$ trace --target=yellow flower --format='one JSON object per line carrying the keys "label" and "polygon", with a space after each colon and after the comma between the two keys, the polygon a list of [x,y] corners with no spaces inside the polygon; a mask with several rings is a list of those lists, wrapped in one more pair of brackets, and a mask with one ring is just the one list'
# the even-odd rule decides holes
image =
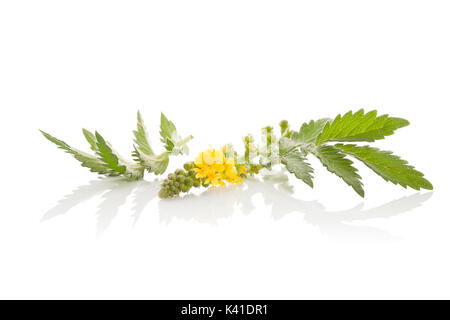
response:
{"label": "yellow flower", "polygon": [[217,150],[213,149],[211,150],[207,150],[203,152],[199,153],[195,161],[195,164],[203,165],[204,164],[210,165],[215,164],[223,164],[224,155],[222,151],[223,150]]}
{"label": "yellow flower", "polygon": [[238,174],[241,175],[241,174],[243,175],[247,175],[247,167],[244,165],[240,166],[239,166],[238,170]]}
{"label": "yellow flower", "polygon": [[201,179],[205,179],[203,183],[207,185],[210,184],[216,186],[225,186],[224,180],[230,183],[238,183],[243,181],[241,177],[238,175],[238,171],[236,168],[235,159],[232,157],[227,158],[226,155],[227,148],[225,147],[221,150],[209,149],[203,152],[199,153],[194,163],[195,165],[196,178]]}
{"label": "yellow flower", "polygon": [[232,183],[239,183],[243,181],[241,177],[237,174],[237,172],[236,168],[232,167],[231,167],[227,169],[223,175],[223,177],[227,182]]}

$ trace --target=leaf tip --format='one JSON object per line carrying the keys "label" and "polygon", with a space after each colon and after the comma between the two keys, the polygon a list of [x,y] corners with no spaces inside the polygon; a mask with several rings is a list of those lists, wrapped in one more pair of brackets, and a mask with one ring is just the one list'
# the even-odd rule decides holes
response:
{"label": "leaf tip", "polygon": [[424,181],[422,185],[421,184],[421,188],[428,190],[433,190],[434,188],[434,187],[431,182],[427,181],[429,180],[424,179]]}
{"label": "leaf tip", "polygon": [[100,133],[97,131],[95,131],[95,136],[98,141],[103,142],[104,140]]}
{"label": "leaf tip", "polygon": [[42,135],[49,140],[51,140],[51,138],[53,138],[50,134],[40,129],[38,129],[40,133],[41,132]]}
{"label": "leaf tip", "polygon": [[402,118],[398,118],[402,120],[402,122],[401,127],[405,127],[410,125],[410,121],[407,120]]}
{"label": "leaf tip", "polygon": [[355,190],[361,198],[364,198],[365,196],[365,192],[362,188],[361,190]]}

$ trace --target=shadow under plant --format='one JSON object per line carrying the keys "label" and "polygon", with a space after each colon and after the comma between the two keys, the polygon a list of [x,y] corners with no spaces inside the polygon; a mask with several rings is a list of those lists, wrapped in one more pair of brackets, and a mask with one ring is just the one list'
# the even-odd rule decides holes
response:
{"label": "shadow under plant", "polygon": [[45,221],[58,216],[65,214],[72,208],[81,203],[97,196],[101,198],[96,214],[97,220],[97,234],[102,234],[108,227],[117,215],[121,206],[125,204],[130,195],[133,195],[132,208],[133,223],[135,224],[138,220],[148,203],[157,196],[159,181],[157,180],[149,182],[144,180],[136,181],[131,181],[124,179],[107,178],[91,181],[85,185],[80,186],[64,197],[52,208],[46,212],[40,221]]}
{"label": "shadow under plant", "polygon": [[[265,176],[264,181],[253,179],[247,179],[245,183],[224,188],[215,189],[211,188],[199,195],[190,194],[183,197],[167,200],[160,200],[158,204],[160,223],[168,224],[174,219],[190,220],[200,223],[215,225],[220,219],[229,217],[234,213],[236,208],[245,214],[250,214],[256,209],[253,202],[253,197],[258,194],[262,195],[265,205],[271,206],[272,217],[276,220],[293,213],[300,213],[304,215],[304,221],[319,228],[322,233],[330,237],[342,240],[391,240],[396,238],[387,232],[377,228],[366,226],[353,225],[352,222],[365,221],[372,219],[392,217],[409,211],[420,206],[432,196],[432,192],[418,193],[398,199],[370,209],[364,209],[363,203],[347,210],[335,211],[327,210],[319,201],[304,201],[293,197],[293,186],[289,185],[288,177],[284,174]],[[80,203],[100,195],[101,201],[96,212],[97,222],[97,234],[101,234],[107,229],[118,213],[119,209],[132,194],[132,215],[135,224],[150,201],[156,198],[160,181],[128,181],[121,179],[103,179],[92,181],[86,185],[80,186],[62,199],[42,217],[42,221],[64,214]]]}

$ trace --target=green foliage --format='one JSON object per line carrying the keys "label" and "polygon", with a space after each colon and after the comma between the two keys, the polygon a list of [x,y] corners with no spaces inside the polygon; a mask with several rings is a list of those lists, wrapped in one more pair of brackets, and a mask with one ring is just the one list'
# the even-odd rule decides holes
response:
{"label": "green foliage", "polygon": [[297,148],[300,144],[296,141],[291,139],[282,137],[282,138],[279,139],[278,145],[279,149],[279,153],[280,157],[282,157],[287,154],[291,152]]}
{"label": "green foliage", "polygon": [[382,151],[377,148],[366,146],[349,145],[337,144],[335,147],[347,154],[352,156],[361,161],[384,179],[395,184],[399,184],[405,188],[408,186],[414,189],[418,190],[422,188],[432,190],[433,186],[429,181],[425,179],[423,173],[416,170],[406,161],[395,155],[390,151]]}
{"label": "green foliage", "polygon": [[99,158],[107,168],[113,172],[117,173],[118,175],[126,173],[126,166],[119,164],[119,159],[118,157],[109,145],[99,133],[95,131],[95,137],[97,141],[97,150],[96,152]]}
{"label": "green foliage", "polygon": [[133,131],[134,137],[134,149],[132,153],[135,163],[127,161],[119,155],[103,137],[97,132],[93,133],[86,129],[83,129],[83,134],[91,149],[96,155],[92,155],[87,153],[73,148],[63,141],[58,139],[43,131],[40,132],[50,141],[54,143],[60,148],[74,156],[84,167],[88,167],[91,171],[108,176],[122,176],[133,179],[142,179],[145,170],[158,175],[163,173],[167,168],[169,161],[169,155],[175,154],[187,153],[188,150],[186,144],[192,137],[183,140],[179,139],[174,125],[163,114],[161,120],[162,135],[167,143],[165,147],[169,145],[173,145],[170,151],[165,151],[158,155],[156,155],[150,145],[147,133],[140,113],[138,111],[137,120],[137,130]]}
{"label": "green foliage", "polygon": [[177,134],[176,128],[174,124],[169,120],[167,118],[163,113],[161,113],[161,117],[160,130],[161,142],[165,143],[165,148],[169,151],[173,150],[174,144],[173,140],[179,138]]}
{"label": "green foliage", "polygon": [[287,170],[295,175],[299,179],[300,179],[304,182],[311,187],[313,187],[313,180],[312,182],[313,175],[312,177],[313,170],[309,163],[307,162],[305,158],[299,151],[293,151],[288,153],[281,157],[281,163],[285,165]]}
{"label": "green foliage", "polygon": [[91,148],[92,151],[96,152],[98,151],[97,146],[97,141],[94,134],[89,131],[86,129],[82,129],[84,135]]}
{"label": "green foliage", "polygon": [[141,153],[149,156],[154,155],[154,153],[152,149],[148,140],[148,135],[143,121],[140,113],[138,110],[137,117],[137,130],[133,131],[134,137],[135,135],[135,139],[134,141],[140,154]]}
{"label": "green foliage", "polygon": [[[335,174],[356,191],[360,196],[364,196],[363,184],[361,178],[349,157],[352,157],[362,162],[385,180],[392,183],[418,190],[423,189],[433,189],[432,184],[418,171],[406,161],[388,151],[383,151],[367,145],[345,144],[340,142],[373,142],[393,134],[396,130],[409,124],[407,120],[386,115],[377,116],[377,111],[364,112],[364,109],[336,116],[333,120],[326,118],[304,123],[298,131],[292,131],[288,121],[284,120],[279,123],[281,137],[277,138],[272,126],[263,127],[262,145],[256,146],[251,135],[244,137],[245,154],[239,156],[231,145],[227,145],[227,158],[232,157],[237,161],[236,169],[247,168],[239,174],[243,177],[256,174],[264,168],[270,170],[274,165],[283,164],[287,171],[313,188],[313,169],[306,159],[310,153],[316,156],[327,170]],[[99,133],[83,129],[84,136],[94,154],[90,154],[79,150],[43,131],[44,137],[72,156],[93,172],[108,176],[122,176],[134,179],[142,178],[145,170],[158,175],[163,174],[168,167],[170,155],[184,154],[188,152],[187,143],[192,137],[181,138],[174,124],[161,112],[160,137],[165,149],[162,153],[156,154],[151,146],[147,131],[140,113],[137,113],[137,128],[133,131],[134,141],[132,156],[136,162],[130,162],[121,157]],[[179,175],[174,182],[172,178],[166,180],[161,197],[170,197],[187,191],[192,187],[198,187],[202,184],[195,176],[193,163],[187,163],[185,169],[189,176]]]}
{"label": "green foliage", "polygon": [[160,132],[161,140],[164,144],[165,149],[173,154],[188,154],[189,150],[186,144],[189,141],[194,137],[190,136],[183,139],[178,135],[175,125],[169,120],[167,118],[162,112],[161,117]]}
{"label": "green foliage", "polygon": [[180,139],[175,126],[162,112],[161,115],[161,119],[160,130],[161,140],[164,144],[166,151],[158,155],[154,153],[154,152],[150,145],[147,132],[139,111],[138,114],[137,130],[133,131],[135,137],[134,141],[135,143],[134,150],[132,154],[134,159],[144,168],[149,172],[151,172],[157,175],[163,174],[167,169],[169,162],[169,155],[175,155],[189,153],[186,144],[192,137],[191,136],[186,139]]}
{"label": "green foliage", "polygon": [[350,142],[363,141],[371,142],[382,139],[386,136],[392,135],[396,129],[410,125],[406,119],[390,117],[387,115],[377,116],[377,111],[373,111],[366,113],[362,109],[355,113],[350,111],[343,116],[339,115],[331,122],[327,123],[318,137],[316,142],[318,145],[326,142],[335,141],[345,142],[350,141]]}
{"label": "green foliage", "polygon": [[352,144],[345,145],[341,143],[332,145],[326,143],[346,141],[358,142],[363,141],[372,142],[393,134],[395,130],[410,124],[407,120],[386,115],[377,116],[377,111],[364,112],[362,109],[354,113],[350,111],[343,116],[339,115],[333,120],[327,119],[322,119],[303,124],[298,132],[293,132],[290,139],[283,138],[279,139],[280,162],[285,165],[288,171],[295,174],[297,178],[301,179],[306,182],[310,179],[312,187],[312,177],[308,171],[309,165],[305,167],[305,157],[310,153],[314,154],[328,170],[341,178],[361,196],[364,196],[363,184],[359,175],[351,160],[347,156],[353,157],[366,165],[385,180],[404,187],[408,186],[417,190],[422,189],[433,189],[432,184],[424,178],[423,174],[415,169],[404,160],[388,151],[382,151],[376,148],[368,146],[359,146]]}
{"label": "green foliage", "polygon": [[328,170],[341,178],[350,186],[362,197],[364,197],[364,191],[362,185],[361,178],[357,172],[356,168],[352,166],[353,162],[345,157],[345,155],[338,149],[332,146],[327,146],[323,145],[316,148],[314,153]]}
{"label": "green foliage", "polygon": [[117,175],[110,172],[99,159],[86,153],[73,148],[63,141],[56,138],[45,132],[40,130],[43,135],[50,141],[57,145],[61,149],[68,153],[73,155],[75,159],[81,162],[81,165],[90,169],[90,171],[105,175],[112,176]]}
{"label": "green foliage", "polygon": [[322,119],[320,119],[316,121],[312,120],[308,123],[304,123],[301,127],[299,131],[300,132],[294,132],[291,137],[294,141],[306,144],[315,142],[318,136],[323,130],[325,126],[329,121],[330,123],[330,119],[326,118]]}
{"label": "green foliage", "polygon": [[133,154],[134,159],[144,168],[149,172],[155,173],[153,174],[158,175],[163,174],[166,170],[168,166],[169,162],[169,152],[164,152],[158,155],[148,155],[144,153],[139,153],[135,146]]}

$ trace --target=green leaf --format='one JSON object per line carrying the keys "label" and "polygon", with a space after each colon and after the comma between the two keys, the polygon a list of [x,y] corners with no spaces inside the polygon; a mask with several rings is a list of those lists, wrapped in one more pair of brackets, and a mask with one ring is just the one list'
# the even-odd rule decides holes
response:
{"label": "green leaf", "polygon": [[292,134],[291,139],[298,142],[308,144],[306,143],[311,143],[315,142],[320,133],[322,132],[326,124],[332,120],[328,118],[324,118],[316,121],[312,120],[308,123],[303,123],[299,131]]}
{"label": "green leaf", "polygon": [[[157,156],[152,149],[148,140],[148,136],[142,119],[140,114],[138,111],[138,119],[137,130],[133,132],[135,136],[135,143],[133,155],[134,159],[144,168],[149,172],[152,172],[157,175],[164,173],[167,168],[169,161],[169,152],[164,152]],[[174,152],[174,144],[171,140],[177,136],[176,129],[172,122],[170,122],[162,113],[161,118],[161,139],[165,144],[166,149],[170,149],[171,152]]]}
{"label": "green leaf", "polygon": [[166,151],[159,155],[156,155],[150,145],[145,126],[139,111],[137,112],[137,129],[133,131],[134,137],[134,150],[132,154],[137,163],[130,162],[123,158],[116,152],[112,148],[98,132],[93,133],[86,129],[83,129],[83,134],[90,147],[95,152],[95,156],[78,150],[71,147],[64,142],[55,138],[44,132],[42,132],[46,138],[56,144],[62,149],[71,154],[77,159],[82,162],[82,165],[88,167],[93,171],[110,176],[117,176],[122,175],[134,179],[142,179],[145,169],[156,174],[161,174],[166,170],[169,160],[169,155],[185,154],[188,153],[187,142],[192,139],[192,136],[182,139],[179,136],[173,123],[166,118],[164,114],[161,114],[161,139],[165,145]]}
{"label": "green leaf", "polygon": [[45,132],[41,130],[39,131],[50,141],[55,144],[61,149],[74,156],[74,158],[81,162],[81,165],[90,169],[90,171],[95,172],[100,174],[111,175],[118,175],[108,170],[108,169],[100,160],[93,156],[86,153],[73,148],[63,141],[56,138]]}
{"label": "green leaf", "polygon": [[148,155],[154,155],[154,153],[152,149],[148,140],[148,137],[146,129],[140,113],[138,110],[137,117],[137,130],[133,131],[135,138],[134,142],[136,143],[137,147],[141,153]]}
{"label": "green leaf", "polygon": [[93,133],[92,133],[86,129],[82,129],[84,135],[87,141],[90,145],[92,151],[97,152],[97,141]]}
{"label": "green leaf", "polygon": [[373,147],[367,146],[348,145],[338,144],[335,147],[363,162],[365,164],[384,179],[393,183],[401,185],[405,188],[408,186],[416,190],[425,189],[432,190],[433,186],[429,181],[425,179],[423,173],[418,171],[406,161],[395,155],[390,151],[383,151]]}
{"label": "green leaf", "polygon": [[169,120],[167,118],[162,112],[161,114],[160,130],[161,142],[165,143],[165,147],[168,151],[172,151],[172,150],[174,146],[173,140],[175,140],[179,139],[179,137],[177,133],[175,125]]}
{"label": "green leaf", "polygon": [[339,115],[330,123],[326,124],[321,134],[317,138],[316,144],[319,145],[325,142],[332,141],[348,141],[352,142],[361,141],[374,142],[372,141],[383,139],[387,136],[392,135],[396,129],[410,125],[406,119],[390,117],[387,115],[382,115],[377,117],[377,111],[372,111],[365,114],[363,109],[362,109],[355,113],[349,112],[343,116]]}
{"label": "green leaf", "polygon": [[139,162],[141,166],[145,168],[148,172],[152,172],[157,175],[159,175],[165,172],[169,163],[169,152],[164,152],[159,155],[148,155],[140,152],[136,148],[132,155],[136,158],[134,159]]}
{"label": "green leaf", "polygon": [[189,141],[194,137],[190,136],[183,139],[178,135],[175,125],[169,120],[167,118],[162,112],[161,114],[161,119],[160,130],[161,142],[163,142],[166,150],[173,154],[188,154],[189,150],[186,144]]}
{"label": "green leaf", "polygon": [[345,155],[338,149],[332,146],[322,145],[315,148],[313,152],[319,159],[322,163],[330,172],[334,173],[340,177],[350,186],[362,197],[364,197],[364,191],[362,185],[361,178],[357,172],[356,168],[352,166],[353,162],[345,157]]}
{"label": "green leaf", "polygon": [[300,145],[299,144],[298,142],[288,138],[283,137],[281,138],[280,139],[278,145],[279,149],[279,153],[280,157],[291,152],[296,148]]}
{"label": "green leaf", "polygon": [[119,174],[124,174],[126,171],[126,166],[119,163],[119,159],[110,146],[98,132],[95,132],[95,136],[96,140],[97,150],[96,152],[103,164],[113,172]]}
{"label": "green leaf", "polygon": [[312,188],[313,186],[312,176],[313,170],[309,163],[307,162],[305,157],[298,151],[294,150],[294,151],[288,153],[281,157],[281,163],[285,165],[287,170],[295,175],[299,179],[300,179],[307,184]]}

